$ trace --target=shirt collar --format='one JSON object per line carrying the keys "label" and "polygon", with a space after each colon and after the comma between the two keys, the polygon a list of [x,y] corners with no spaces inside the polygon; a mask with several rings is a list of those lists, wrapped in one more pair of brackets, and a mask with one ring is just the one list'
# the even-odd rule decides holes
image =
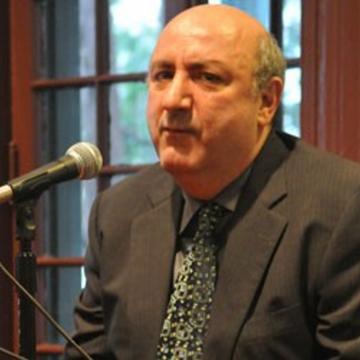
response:
{"label": "shirt collar", "polygon": [[[215,202],[231,212],[234,212],[236,208],[242,189],[245,183],[248,178],[251,168],[250,168],[238,177],[224,189],[213,199],[210,201]],[[181,221],[180,232],[181,233],[183,232],[195,214],[198,210],[204,203],[189,196],[183,191],[184,205],[183,212]]]}

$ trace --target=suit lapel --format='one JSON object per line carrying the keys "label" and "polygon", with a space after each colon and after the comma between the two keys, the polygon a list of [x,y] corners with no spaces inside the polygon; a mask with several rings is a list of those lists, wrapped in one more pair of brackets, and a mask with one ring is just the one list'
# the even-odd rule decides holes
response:
{"label": "suit lapel", "polygon": [[129,292],[129,313],[131,317],[133,334],[131,334],[131,346],[133,353],[132,358],[151,359],[155,358],[155,353],[168,300],[170,285],[172,278],[177,228],[181,206],[181,196],[174,188],[173,183],[170,185],[162,181],[154,187],[155,190],[149,192],[149,200],[153,208],[134,219],[131,230],[131,257],[130,261],[131,277],[131,286]]}
{"label": "suit lapel", "polygon": [[281,166],[289,152],[273,133],[267,144],[253,166],[253,170],[241,196],[239,204],[227,236],[227,241],[221,261],[209,328],[205,344],[205,359],[215,359],[219,358],[230,359],[238,336],[256,298],[258,289],[262,282],[274,252],[286,227],[287,219],[276,212],[276,205],[286,198],[286,180],[284,167]]}
{"label": "suit lapel", "polygon": [[230,359],[234,344],[253,302],[256,297],[256,293],[268,266],[271,260],[272,255],[285,228],[287,223],[286,219],[270,211],[260,203],[257,203],[233,230],[229,234],[218,277],[218,281],[213,306],[209,331],[207,339],[205,354],[205,359],[219,358]]}

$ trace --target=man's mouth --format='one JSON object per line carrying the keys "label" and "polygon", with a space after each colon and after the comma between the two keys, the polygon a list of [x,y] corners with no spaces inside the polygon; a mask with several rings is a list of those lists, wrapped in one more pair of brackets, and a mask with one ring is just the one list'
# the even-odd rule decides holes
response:
{"label": "man's mouth", "polygon": [[160,129],[160,133],[164,133],[164,132],[168,133],[181,134],[193,134],[195,133],[194,129],[188,127],[170,126],[162,126]]}

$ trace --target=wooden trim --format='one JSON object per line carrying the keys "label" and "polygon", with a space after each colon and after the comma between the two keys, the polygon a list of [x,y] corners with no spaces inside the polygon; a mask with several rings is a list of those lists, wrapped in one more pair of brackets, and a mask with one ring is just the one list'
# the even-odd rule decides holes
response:
{"label": "wooden trim", "polygon": [[37,142],[37,126],[34,118],[31,88],[31,84],[33,73],[33,68],[32,27],[32,2],[26,1],[10,1],[11,11],[11,38],[14,40],[11,42],[12,92],[12,109],[13,131],[13,141],[17,144],[19,151],[19,170],[21,174],[30,171],[36,166]]}
{"label": "wooden trim", "polygon": [[[96,72],[98,76],[109,73],[110,65],[109,50],[110,50],[108,2],[107,0],[106,0],[96,2]],[[102,83],[98,83],[96,89],[97,136],[97,142],[103,156],[104,165],[110,162],[110,128],[111,121],[109,103],[109,87]],[[107,188],[110,184],[110,179],[102,177],[100,177],[98,183],[98,190],[101,191]]]}
{"label": "wooden trim", "polygon": [[84,265],[84,258],[82,257],[60,257],[44,256],[41,256],[37,257],[37,266],[40,267],[80,267]]}
{"label": "wooden trim", "polygon": [[283,0],[271,0],[271,5],[270,24],[270,28],[271,32],[277,40],[280,47],[282,47],[283,39],[283,23],[282,18]]}
{"label": "wooden trim", "polygon": [[[338,61],[337,66],[340,70],[335,88],[339,89],[338,105],[339,109],[336,123],[340,126],[334,129],[334,136],[340,136],[339,146],[336,150],[339,154],[360,162],[360,103],[359,99],[360,89],[360,2],[356,0],[351,0],[347,5],[343,4],[338,6],[338,9],[334,10],[340,14],[338,30],[340,34],[339,45],[337,56]],[[328,101],[333,101],[330,96]]]}
{"label": "wooden trim", "polygon": [[301,59],[299,58],[290,58],[286,59],[286,64],[287,68],[292,68],[301,67]]}
{"label": "wooden trim", "polygon": [[[9,144],[11,140],[12,125],[11,122],[11,90],[10,35],[10,18],[9,20],[10,6],[10,0],[0,1],[0,106],[0,184],[5,183],[11,177],[10,170],[10,151]],[[13,312],[15,301],[15,294],[9,281],[0,273],[0,346],[10,350],[14,348],[16,336],[16,328],[14,323]],[[0,227],[1,231],[0,254],[0,260],[6,268],[11,271],[14,267],[14,260],[13,256],[15,243],[12,240],[12,212],[9,204],[2,204],[0,207]]]}
{"label": "wooden trim", "polygon": [[301,57],[302,77],[302,91],[301,114],[301,130],[302,138],[315,145],[317,142],[318,135],[317,131],[318,109],[318,79],[319,57],[319,45],[320,39],[318,34],[319,28],[318,20],[319,16],[319,0],[314,0],[310,1],[302,1],[302,32],[301,43],[302,53]]}
{"label": "wooden trim", "polygon": [[303,1],[302,66],[303,72],[302,79],[303,95],[301,111],[301,118],[303,138],[317,146],[360,162],[360,125],[358,120],[360,116],[360,103],[358,99],[360,88],[360,2],[356,0],[339,1],[335,0],[313,0]]}
{"label": "wooden trim", "polygon": [[360,161],[360,151],[359,147],[360,129],[359,119],[360,115],[360,104],[359,100],[360,84],[360,4],[359,0],[337,1],[321,1],[320,12],[320,25],[326,35],[322,37],[321,51],[322,51],[319,63],[319,91],[323,91],[319,105],[319,127],[319,136],[318,142],[322,147],[354,160]]}
{"label": "wooden trim", "polygon": [[94,76],[80,77],[69,78],[63,79],[39,79],[32,81],[31,86],[33,90],[41,90],[65,88],[81,87],[103,85],[110,85],[114,83],[125,82],[145,82],[147,74],[143,72],[141,73],[137,73],[105,75]]}
{"label": "wooden trim", "polygon": [[[32,20],[32,8],[33,2],[29,1],[9,1],[10,31],[11,77],[11,108],[12,140],[18,150],[18,169],[19,173],[25,173],[33,169],[36,165],[37,128],[33,114],[33,109],[31,89],[30,85],[33,73]],[[12,315],[12,323],[7,325],[8,332],[13,331],[13,351],[17,353],[19,349],[18,338],[19,325],[18,322],[18,310],[17,301],[14,301]],[[17,251],[17,243],[13,230],[12,246],[14,253],[12,254],[14,258]]]}
{"label": "wooden trim", "polygon": [[38,355],[50,355],[52,354],[57,355],[63,354],[64,350],[64,346],[59,344],[45,343],[38,343],[36,347],[36,351]]}

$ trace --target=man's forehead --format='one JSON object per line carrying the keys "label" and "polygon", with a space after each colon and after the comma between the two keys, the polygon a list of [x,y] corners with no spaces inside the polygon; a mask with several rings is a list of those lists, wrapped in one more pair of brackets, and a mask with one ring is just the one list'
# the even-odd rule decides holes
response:
{"label": "man's forehead", "polygon": [[167,68],[180,66],[191,67],[193,68],[198,67],[219,67],[223,66],[232,58],[237,57],[233,47],[228,47],[228,50],[225,50],[224,46],[220,47],[223,51],[219,51],[219,46],[212,46],[207,42],[202,42],[198,43],[190,42],[189,46],[170,43],[166,46],[159,47],[155,50],[151,59],[151,68],[158,67]]}
{"label": "man's forehead", "polygon": [[185,19],[165,28],[158,40],[158,46],[161,46],[165,42],[168,47],[168,42],[171,41],[181,42],[182,44],[186,44],[190,46],[193,41],[211,41],[212,43],[217,42],[219,43],[237,40],[241,40],[246,30],[238,26],[234,26],[230,23],[212,23],[208,21],[199,20],[195,21],[189,18]]}
{"label": "man's forehead", "polygon": [[189,17],[178,21],[173,24],[169,24],[167,28],[163,29],[165,34],[167,32],[184,36],[189,36],[206,37],[210,34],[223,36],[225,37],[229,36],[233,36],[239,34],[242,27],[237,24],[230,21],[215,21],[215,19],[209,18],[193,18]]}
{"label": "man's forehead", "polygon": [[244,60],[254,53],[251,44],[240,36],[235,36],[230,31],[225,33],[203,32],[200,30],[192,33],[188,32],[184,33],[172,32],[168,32],[161,37],[153,53],[151,60],[152,66],[171,66],[177,63],[212,65],[219,66],[241,56]]}
{"label": "man's forehead", "polygon": [[225,21],[215,21],[213,16],[202,18],[198,16],[185,16],[168,24],[161,34],[155,47],[153,55],[160,53],[164,53],[171,54],[172,51],[177,52],[181,51],[190,54],[213,52],[222,52],[233,53],[234,56],[239,55],[243,52],[252,53],[252,50],[257,48],[259,35],[262,31],[261,28],[253,31],[252,26],[248,26],[249,19],[245,18],[244,23],[236,23],[232,20]]}

